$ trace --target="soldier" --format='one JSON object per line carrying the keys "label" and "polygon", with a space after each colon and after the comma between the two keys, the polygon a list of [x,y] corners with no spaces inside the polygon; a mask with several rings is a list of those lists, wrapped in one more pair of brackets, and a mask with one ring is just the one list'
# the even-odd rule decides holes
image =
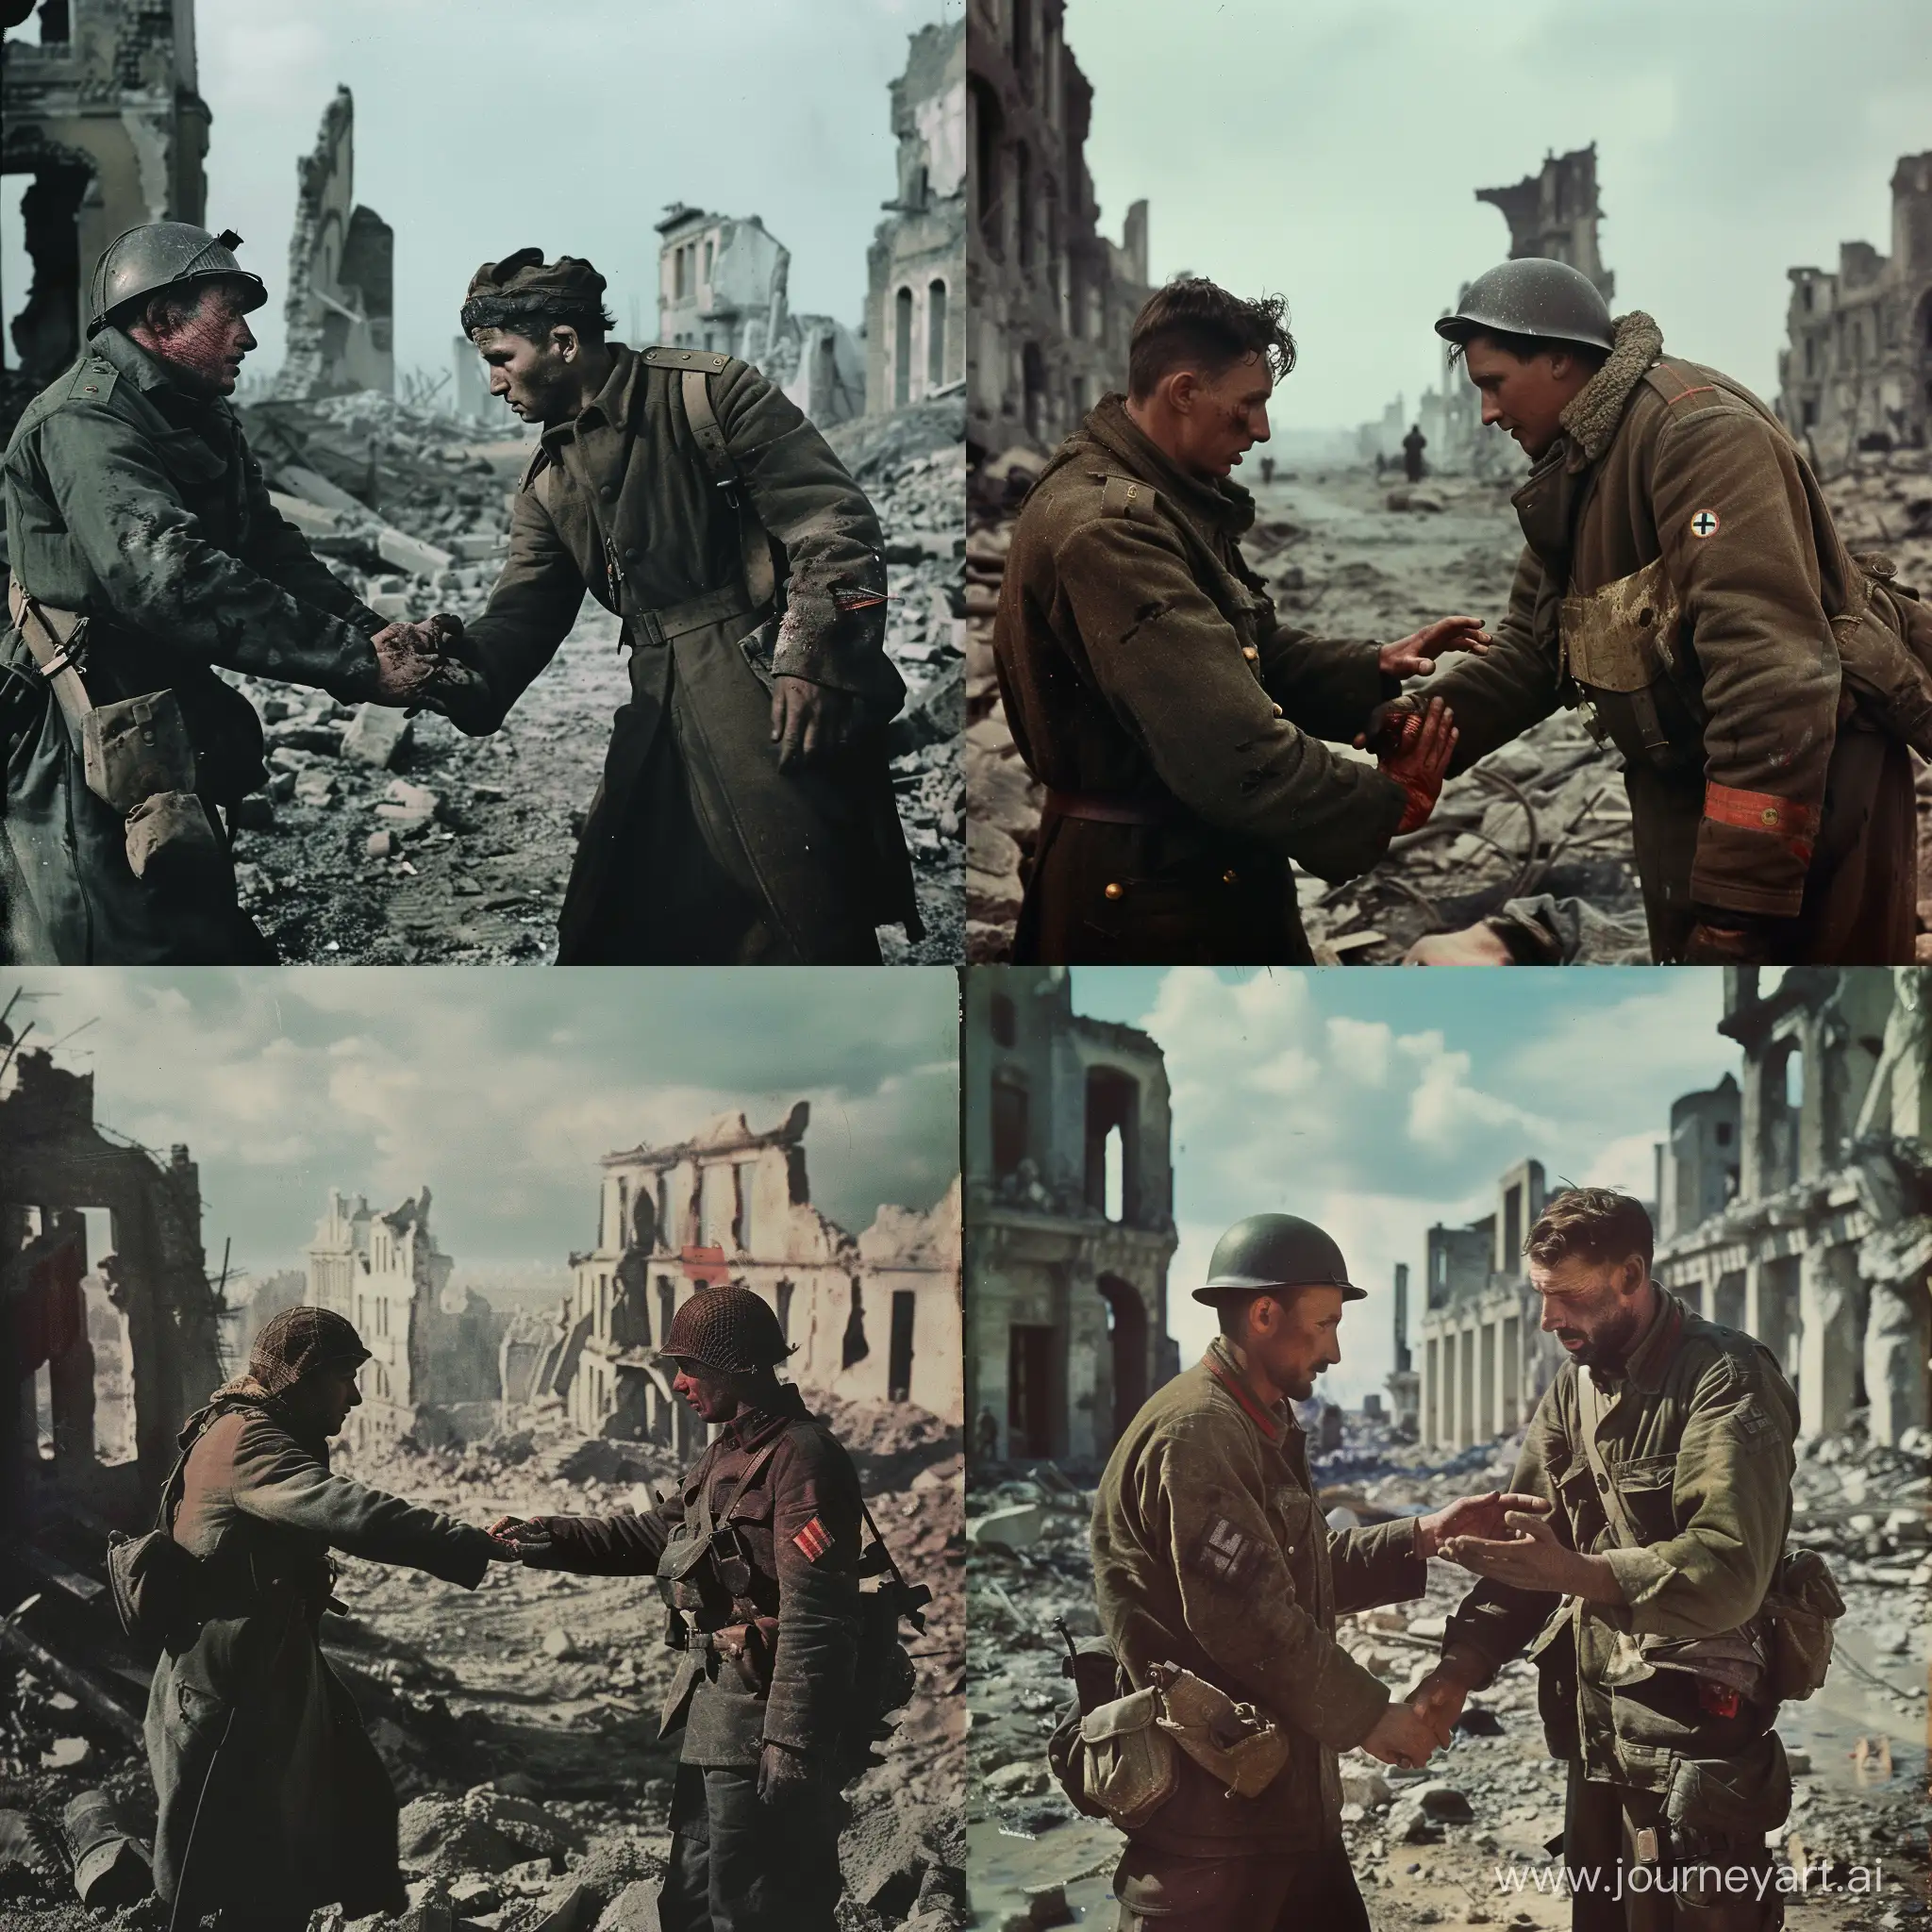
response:
{"label": "soldier", "polygon": [[869,502],[810,422],[758,371],[729,355],[606,341],[605,280],[589,262],[526,248],[477,271],[460,318],[513,413],[543,429],[514,502],[508,559],[464,651],[481,681],[449,696],[450,715],[470,733],[492,732],[573,628],[586,591],[623,619],[633,699],[620,709],[559,920],[559,963],[879,963],[875,926],[895,922],[922,934],[885,752],[884,726],[904,702],[905,687],[884,651],[885,583],[879,526]]}
{"label": "soldier", "polygon": [[[1652,1279],[1652,1225],[1641,1203],[1605,1189],[1578,1189],[1554,1200],[1524,1244],[1545,1330],[1556,1335],[1568,1357],[1534,1411],[1511,1485],[1538,1501],[1507,1519],[1514,1540],[1461,1533],[1442,1552],[1481,1576],[1450,1621],[1439,1664],[1414,1699],[1442,1738],[1466,1700],[1527,1645],[1542,1675],[1540,1700],[1550,1754],[1569,1763],[1563,1853],[1568,1873],[1598,1872],[1573,1890],[1574,1932],[1769,1932],[1783,1920],[1764,1835],[1786,1819],[1791,1791],[1757,1617],[1789,1531],[1797,1402],[1770,1351],[1748,1336],[1704,1320]],[[1676,1883],[1671,1866],[1746,1869],[1751,1890],[1727,1892],[1706,1873]]]}
{"label": "soldier", "polygon": [[[1569,264],[1532,258],[1508,261],[1478,277],[1437,330],[1457,345],[1489,425],[1506,427],[1535,465],[1514,500],[1525,542],[1495,650],[1447,674],[1439,688],[1461,731],[1452,771],[1463,769],[1566,704],[1584,704],[1622,755],[1653,954],[1657,962],[1894,963],[1913,958],[1916,828],[1908,737],[1886,692],[1909,692],[1905,714],[1924,724],[1924,678],[1895,640],[1907,608],[1884,583],[1890,563],[1867,571],[1843,549],[1817,478],[1785,429],[1743,387],[1717,371],[1664,355],[1660,329],[1641,311],[1613,321],[1592,282]],[[1877,687],[1859,655],[1879,650]]]}
{"label": "soldier", "polygon": [[387,625],[331,574],[275,509],[227,396],[255,341],[245,318],[267,295],[232,252],[241,239],[175,222],[132,228],[105,251],[92,277],[88,341],[77,360],[27,407],[4,458],[11,625],[0,636],[0,741],[8,758],[0,874],[6,919],[0,948],[21,961],[118,964],[272,962],[273,950],[238,906],[225,814],[266,779],[260,720],[216,667],[322,689],[341,701],[419,702],[436,653],[432,635]]}
{"label": "soldier", "polygon": [[1291,859],[1327,879],[1347,878],[1378,862],[1393,834],[1421,824],[1439,792],[1454,720],[1442,714],[1374,768],[1332,753],[1320,739],[1350,740],[1404,676],[1429,672],[1439,653],[1485,643],[1475,618],[1446,618],[1391,645],[1324,639],[1278,625],[1262,581],[1243,564],[1238,540],[1254,520],[1254,498],[1228,478],[1245,450],[1269,437],[1266,401],[1295,358],[1279,298],[1245,303],[1204,279],[1176,279],[1149,299],[1131,331],[1128,394],[1105,396],[1048,464],[1015,526],[993,634],[1005,713],[1024,760],[1048,789],[1013,957],[1024,962],[1311,962],[1297,914]]}
{"label": "soldier", "polygon": [[502,1551],[483,1530],[331,1474],[327,1443],[360,1400],[355,1375],[368,1355],[352,1324],[327,1309],[301,1306],[274,1316],[255,1341],[246,1374],[223,1389],[186,1424],[183,1462],[170,1484],[174,1541],[197,1559],[193,1619],[162,1653],[152,1681],[144,1733],[158,1805],[154,1863],[156,1890],[184,1927],[220,1908],[225,1932],[299,1932],[314,1907],[340,1902],[349,1919],[407,1906],[397,1857],[397,1802],[387,1773],[317,1638],[335,1583],[328,1551],[416,1568],[472,1589]]}
{"label": "soldier", "polygon": [[1419,424],[1414,424],[1402,441],[1405,476],[1410,484],[1422,481],[1424,474],[1424,454],[1428,440],[1421,432]]}
{"label": "soldier", "polygon": [[1370,1932],[1341,1837],[1338,1752],[1360,1747],[1385,1762],[1420,1765],[1435,1745],[1429,1727],[1334,1639],[1337,1614],[1423,1595],[1426,1562],[1448,1536],[1501,1534],[1506,1513],[1531,1505],[1528,1494],[1461,1498],[1432,1515],[1331,1532],[1314,1494],[1304,1437],[1288,1404],[1311,1397],[1315,1377],[1340,1359],[1337,1334],[1344,1302],[1361,1297],[1333,1240],[1296,1216],[1261,1213],[1236,1224],[1218,1241],[1197,1300],[1217,1307],[1222,1331],[1201,1361],[1145,1403],[1113,1450],[1096,1495],[1092,1527],[1095,1588],[1102,1625],[1134,1687],[1145,1687],[1154,1665],[1174,1663],[1257,1707],[1291,1734],[1285,1768],[1257,1798],[1239,1797],[1190,1758],[1180,1758],[1178,1787],[1146,1824],[1132,1833],[1114,1880],[1121,1932],[1265,1932],[1295,1925]]}
{"label": "soldier", "polygon": [[685,1731],[672,1806],[673,1853],[658,1907],[664,1932],[830,1932],[841,1887],[834,1799],[847,1769],[842,1739],[855,1668],[862,1501],[848,1454],[773,1370],[791,1353],[770,1307],[752,1290],[733,1284],[700,1289],[675,1316],[659,1357],[675,1365],[675,1390],[718,1435],[668,1499],[641,1514],[500,1520],[491,1529],[530,1566],[598,1574],[655,1574],[674,1610],[667,1637],[683,1654],[664,1703],[659,1736]]}

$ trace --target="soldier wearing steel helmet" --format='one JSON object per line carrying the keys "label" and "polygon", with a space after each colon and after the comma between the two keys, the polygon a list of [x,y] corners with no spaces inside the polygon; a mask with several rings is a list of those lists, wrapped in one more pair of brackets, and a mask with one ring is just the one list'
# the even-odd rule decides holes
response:
{"label": "soldier wearing steel helmet", "polygon": [[673,1388],[718,1435],[671,1494],[645,1512],[499,1520],[491,1531],[530,1566],[587,1574],[655,1575],[673,1611],[667,1638],[682,1654],[663,1707],[659,1735],[685,1733],[672,1805],[673,1853],[658,1907],[664,1932],[830,1932],[841,1886],[833,1800],[844,1774],[841,1745],[855,1674],[862,1502],[857,1474],[847,1452],[774,1370],[791,1353],[773,1309],[752,1290],[735,1284],[703,1287],[675,1313],[658,1357],[675,1367]]}
{"label": "soldier wearing steel helmet", "polygon": [[1439,1735],[1335,1640],[1338,1614],[1423,1595],[1427,1561],[1450,1535],[1503,1536],[1506,1510],[1538,1505],[1526,1495],[1464,1497],[1431,1514],[1357,1529],[1329,1530],[1315,1492],[1304,1437],[1289,1404],[1310,1397],[1316,1377],[1341,1359],[1338,1332],[1345,1302],[1361,1298],[1337,1244],[1322,1228],[1295,1216],[1267,1212],[1238,1222],[1219,1241],[1196,1300],[1216,1307],[1222,1328],[1202,1360],[1145,1403],[1113,1450],[1096,1495],[1092,1524],[1095,1587],[1101,1622],[1120,1664],[1139,1690],[1158,1664],[1176,1663],[1271,1718],[1290,1734],[1288,1762],[1257,1797],[1241,1797],[1184,1756],[1174,1793],[1130,1837],[1114,1881],[1123,1932],[1267,1932],[1292,1924],[1368,1932],[1369,1923],[1341,1839],[1338,1752],[1360,1747],[1386,1762],[1415,1766],[1429,1757]]}
{"label": "soldier wearing steel helmet", "polygon": [[261,723],[220,668],[325,690],[340,700],[416,700],[435,654],[365,607],[275,511],[228,397],[255,340],[246,319],[267,293],[234,254],[241,238],[168,221],[127,231],[104,252],[92,276],[87,341],[77,359],[27,407],[6,451],[4,471],[10,571],[8,628],[0,636],[0,730],[8,763],[0,877],[6,918],[0,951],[21,960],[69,963],[268,962],[274,951],[239,908],[228,845],[229,813],[265,780]]}
{"label": "soldier wearing steel helmet", "polygon": [[1914,598],[1891,586],[1890,561],[1848,555],[1811,467],[1784,426],[1734,378],[1665,353],[1658,325],[1640,310],[1613,321],[1593,283],[1567,263],[1534,258],[1509,261],[1479,276],[1437,330],[1457,344],[1490,425],[1510,433],[1534,464],[1514,500],[1525,543],[1495,648],[1430,686],[1453,709],[1461,733],[1451,771],[1463,769],[1565,704],[1585,706],[1623,758],[1653,957],[1660,962],[1887,963],[1913,958],[1916,829],[1910,749],[1932,750],[1932,676],[1902,641],[1912,626],[1932,633]]}

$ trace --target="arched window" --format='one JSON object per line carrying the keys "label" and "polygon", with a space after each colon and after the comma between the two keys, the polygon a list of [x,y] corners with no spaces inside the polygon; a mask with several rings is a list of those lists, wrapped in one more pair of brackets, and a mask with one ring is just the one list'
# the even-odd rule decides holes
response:
{"label": "arched window", "polygon": [[943,279],[936,277],[930,282],[927,292],[927,390],[935,390],[944,385],[946,364],[947,287]]}
{"label": "arched window", "polygon": [[896,293],[894,306],[893,361],[893,386],[894,407],[903,408],[910,401],[913,329],[913,298],[911,289],[902,286]]}

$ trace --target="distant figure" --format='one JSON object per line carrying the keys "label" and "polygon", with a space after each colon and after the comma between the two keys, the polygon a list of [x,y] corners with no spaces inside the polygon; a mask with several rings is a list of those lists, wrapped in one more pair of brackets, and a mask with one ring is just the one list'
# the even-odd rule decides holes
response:
{"label": "distant figure", "polygon": [[983,1462],[991,1462],[999,1458],[999,1429],[997,1422],[991,1409],[983,1407],[975,1423],[974,1451],[976,1458]]}
{"label": "distant figure", "polygon": [[1264,456],[1258,460],[1263,483],[1269,483],[1273,481],[1275,466],[1274,458]]}
{"label": "distant figure", "polygon": [[1405,475],[1409,483],[1421,482],[1424,474],[1424,461],[1423,453],[1428,440],[1423,435],[1418,425],[1413,425],[1402,443]]}

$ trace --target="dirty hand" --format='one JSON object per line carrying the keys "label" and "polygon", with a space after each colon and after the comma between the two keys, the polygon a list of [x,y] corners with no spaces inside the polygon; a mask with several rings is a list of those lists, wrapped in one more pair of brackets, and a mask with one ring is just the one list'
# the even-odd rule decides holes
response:
{"label": "dirty hand", "polygon": [[1492,640],[1478,619],[1465,614],[1439,619],[1403,639],[1381,647],[1378,665],[1384,675],[1399,677],[1426,675],[1433,669],[1437,658],[1449,651],[1472,651],[1479,654],[1487,651]]}
{"label": "dirty hand", "polygon": [[1366,726],[1353,741],[1356,748],[1371,750],[1378,755],[1399,748],[1407,719],[1421,717],[1424,702],[1419,694],[1405,694],[1377,705],[1370,715]]}
{"label": "dirty hand", "polygon": [[1407,950],[1401,963],[1407,966],[1507,966],[1516,963],[1508,946],[1491,924],[1486,921],[1457,931],[1424,936]]}
{"label": "dirty hand", "polygon": [[850,692],[781,673],[774,677],[770,739],[779,746],[778,762],[781,772],[844,747],[857,726],[858,705]]}
{"label": "dirty hand", "polygon": [[1437,1735],[1408,1704],[1395,1699],[1387,1706],[1358,1747],[1380,1761],[1414,1770],[1424,1764],[1438,1744]]}
{"label": "dirty hand", "polygon": [[756,1793],[761,1802],[774,1807],[788,1805],[817,1794],[820,1780],[809,1757],[785,1745],[767,1740],[762,1745]]}
{"label": "dirty hand", "polygon": [[1471,1686],[1463,1677],[1444,1665],[1439,1665],[1417,1684],[1406,1700],[1441,1745],[1447,1748],[1452,1740],[1455,1724],[1464,1707]]}
{"label": "dirty hand", "polygon": [[436,627],[437,619],[421,625],[398,620],[374,634],[371,640],[377,660],[377,701],[389,705],[420,704],[430,695],[442,667],[441,655],[441,634]]}
{"label": "dirty hand", "polygon": [[1453,1536],[1442,1543],[1441,1555],[1475,1574],[1521,1589],[1577,1596],[1592,1602],[1622,1602],[1622,1590],[1606,1559],[1578,1553],[1557,1540],[1548,1515],[1540,1504],[1538,1511],[1509,1510],[1503,1521],[1513,1537],[1493,1541],[1467,1535]]}
{"label": "dirty hand", "polygon": [[521,1519],[507,1514],[491,1524],[486,1532],[502,1552],[505,1559],[523,1560],[529,1555],[547,1551],[553,1539],[543,1519]]}
{"label": "dirty hand", "polygon": [[1547,1513],[1550,1506],[1543,1498],[1529,1493],[1491,1491],[1479,1495],[1457,1498],[1443,1508],[1417,1519],[1417,1552],[1426,1558],[1441,1554],[1444,1541],[1459,1536],[1497,1539],[1506,1536],[1508,1512]]}
{"label": "dirty hand", "polygon": [[1408,802],[1396,830],[1398,835],[1415,830],[1427,821],[1440,794],[1458,734],[1454,725],[1453,715],[1441,698],[1434,698],[1420,719],[1412,715],[1402,722],[1400,746],[1383,753],[1379,760],[1382,771],[1403,788]]}

